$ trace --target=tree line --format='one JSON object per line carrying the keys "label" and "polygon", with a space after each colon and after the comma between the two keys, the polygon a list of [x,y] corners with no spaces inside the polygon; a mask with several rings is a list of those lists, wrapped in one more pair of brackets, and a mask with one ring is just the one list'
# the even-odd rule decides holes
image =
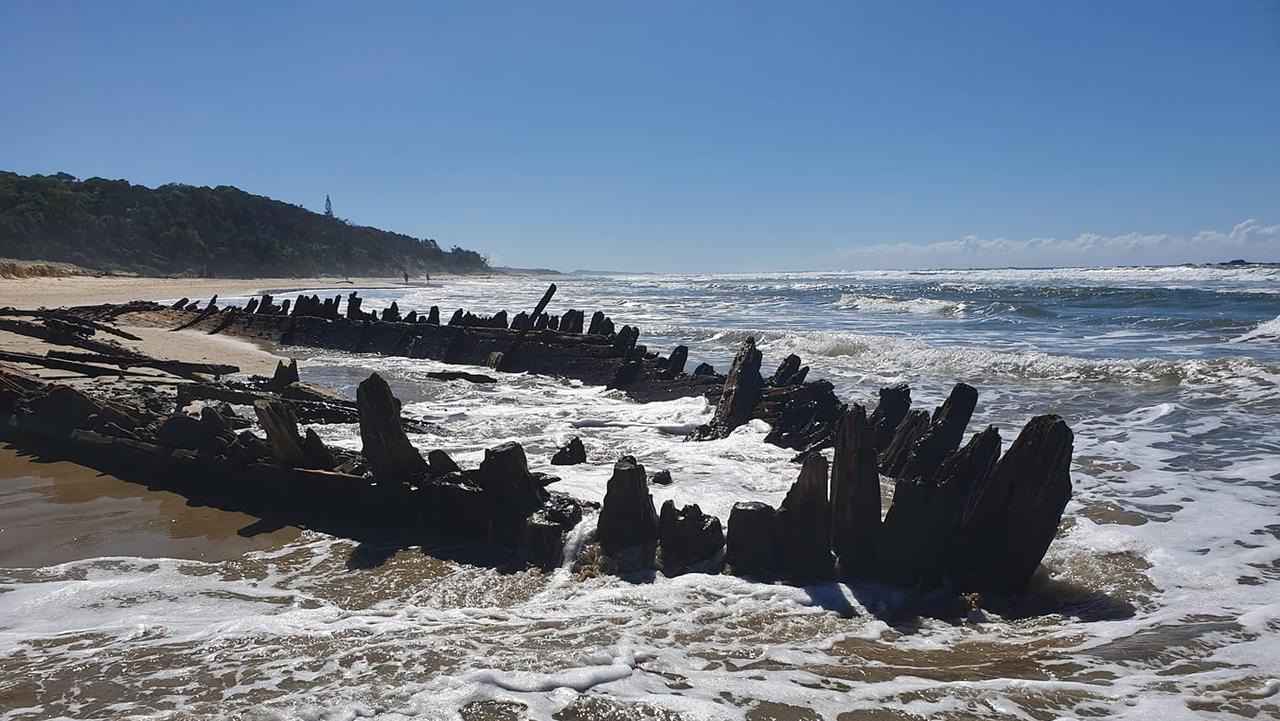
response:
{"label": "tree line", "polygon": [[70,262],[90,269],[148,274],[183,274],[228,276],[391,275],[431,272],[476,272],[490,269],[485,259],[477,252],[456,247],[444,252],[435,241],[348,223],[340,219],[228,186],[210,188],[171,183],[152,189],[120,180],[93,178],[81,181],[66,173],[26,176],[0,171],[0,258]]}

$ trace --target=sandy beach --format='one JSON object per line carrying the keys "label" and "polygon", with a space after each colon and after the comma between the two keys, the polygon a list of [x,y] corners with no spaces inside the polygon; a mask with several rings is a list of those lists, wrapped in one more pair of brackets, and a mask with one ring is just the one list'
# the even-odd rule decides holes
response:
{"label": "sandy beach", "polygon": [[322,9],[282,3],[9,2],[0,7],[0,50],[10,102],[0,117],[0,721],[1060,721],[1280,721],[1280,172],[1279,2],[815,2],[797,8],[766,3],[335,3]]}
{"label": "sandy beach", "polygon": [[[251,527],[256,519],[246,514],[190,505],[180,495],[151,489],[73,463],[47,461],[0,446],[0,566],[36,567],[101,556],[130,556],[216,560],[238,557],[248,550],[269,548],[297,537],[297,528],[259,530]],[[34,309],[183,297],[206,300],[215,294],[226,296],[272,292],[281,293],[322,286],[360,289],[425,287],[425,279],[351,278],[258,278],[254,279],[172,278],[73,275],[68,277],[0,278],[0,308]],[[185,362],[233,364],[246,374],[271,375],[281,357],[269,346],[226,335],[210,335],[202,331],[143,325],[125,316],[117,325],[140,340],[111,337],[122,345],[154,357]],[[91,384],[99,390],[145,383],[168,385],[176,381],[162,372],[135,368],[128,379],[105,376],[87,378],[69,372],[23,364],[13,365],[44,379],[78,385]],[[0,330],[0,351],[40,355],[52,348],[75,351],[73,347],[53,346],[35,337]],[[458,277],[443,273],[432,277],[432,285]]]}
{"label": "sandy beach", "polygon": [[[344,277],[280,278],[177,278],[78,275],[53,277],[11,278],[0,279],[0,307],[37,308],[53,308],[66,306],[188,297],[205,301],[216,293],[223,296],[248,295],[263,292],[283,293],[311,288],[349,286],[354,289],[425,287],[427,280],[413,277],[407,284],[400,278]],[[458,276],[442,274],[432,276],[431,283],[448,280]]]}
{"label": "sandy beach", "polygon": [[[39,309],[186,297],[204,302],[215,294],[223,296],[251,295],[265,292],[283,294],[317,287],[349,287],[355,289],[415,288],[432,286],[460,277],[452,274],[441,274],[430,279],[413,278],[406,284],[402,279],[366,277],[346,278],[333,276],[309,278],[178,278],[76,275],[55,277],[0,278],[0,308]],[[121,341],[125,346],[156,357],[188,362],[231,363],[247,373],[270,374],[280,358],[268,349],[237,338],[210,335],[199,331],[172,331],[168,328],[141,327],[124,321],[120,328],[140,337],[140,341]],[[26,336],[0,331],[0,349],[24,353],[42,353],[43,342]],[[62,374],[45,370],[37,374],[50,379],[63,379]]]}
{"label": "sandy beach", "polygon": [[[189,505],[180,495],[157,491],[69,462],[48,462],[0,445],[0,566],[36,567],[101,556],[131,556],[217,560],[237,557],[250,550],[272,547],[296,537],[297,528],[257,530],[251,527],[257,519],[245,514]],[[194,279],[67,276],[0,280],[0,307],[32,309],[187,296],[204,300],[214,294],[229,295],[347,283],[343,278]],[[168,327],[148,327],[122,322],[118,326],[141,340],[114,339],[126,347],[159,358],[189,362],[233,364],[248,374],[270,375],[281,358],[270,349],[242,339],[192,330],[171,331]],[[45,379],[104,388],[151,382],[165,385],[175,382],[164,374],[136,368],[130,380],[106,377],[86,378],[63,371],[18,364],[19,368]],[[0,351],[41,355],[54,346],[26,335],[0,331]],[[353,288],[407,287],[406,283],[374,278],[349,279]]]}

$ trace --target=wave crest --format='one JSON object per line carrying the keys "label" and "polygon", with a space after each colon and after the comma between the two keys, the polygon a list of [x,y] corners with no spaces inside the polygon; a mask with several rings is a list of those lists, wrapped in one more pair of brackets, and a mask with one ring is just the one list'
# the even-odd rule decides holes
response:
{"label": "wave crest", "polygon": [[1251,330],[1240,336],[1232,340],[1233,343],[1246,342],[1256,340],[1280,340],[1280,315],[1275,318],[1261,323]]}
{"label": "wave crest", "polygon": [[[1175,384],[1188,381],[1200,383],[1231,383],[1243,378],[1253,381],[1265,377],[1280,385],[1280,368],[1246,357],[1228,356],[1208,359],[1098,358],[1030,351],[1013,351],[961,346],[935,345],[910,337],[838,331],[770,330],[740,328],[702,328],[663,324],[656,331],[687,341],[735,346],[751,336],[770,359],[794,352],[805,358],[840,359],[839,365],[856,366],[860,371],[888,377],[931,375],[953,378],[981,378],[1000,376],[1037,380],[1161,383]],[[826,362],[823,373],[832,370]],[[1280,318],[1275,329],[1280,332]]]}
{"label": "wave crest", "polygon": [[963,315],[967,307],[967,303],[920,297],[911,299],[888,296],[846,294],[841,295],[835,304],[838,309],[853,309],[871,312],[901,312],[932,315]]}

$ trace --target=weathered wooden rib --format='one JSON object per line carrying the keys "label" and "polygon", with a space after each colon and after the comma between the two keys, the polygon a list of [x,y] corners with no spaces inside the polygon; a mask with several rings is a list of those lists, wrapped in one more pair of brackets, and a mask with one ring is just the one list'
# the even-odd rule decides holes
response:
{"label": "weathered wooden rib", "polygon": [[35,317],[43,320],[49,318],[65,322],[81,324],[100,332],[130,340],[139,341],[140,337],[110,325],[87,319],[61,311],[41,309],[35,310],[25,310],[8,307],[0,308],[0,316],[19,317]]}
{"label": "weathered wooden rib", "polygon": [[[424,359],[571,378],[624,391],[630,397],[641,402],[700,396],[718,404],[714,422],[692,435],[695,440],[723,437],[751,419],[762,419],[773,428],[766,441],[805,452],[829,446],[844,408],[828,381],[809,381],[798,356],[789,356],[766,384],[760,373],[760,353],[748,338],[726,378],[704,364],[685,374],[688,348],[678,345],[666,359],[639,343],[640,329],[626,324],[619,328],[600,311],[593,315],[587,333],[581,332],[584,313],[573,308],[561,316],[547,316],[546,309],[554,294],[553,284],[530,314],[519,313],[508,327],[505,313],[479,317],[459,309],[447,325],[440,325],[438,307],[424,319],[411,311],[415,322],[407,322],[398,309],[380,314],[361,310],[360,298],[353,292],[348,298],[346,315],[339,314],[339,298],[321,300],[318,296],[299,296],[288,313],[265,294],[253,310],[229,307],[210,312],[152,306],[149,310],[155,319],[212,333],[227,333],[281,344]],[[99,305],[87,317],[111,312]]]}
{"label": "weathered wooden rib", "polygon": [[[529,474],[522,451],[502,453],[502,463],[486,463],[478,470],[460,471],[453,467],[435,476],[427,463],[388,465],[386,454],[403,453],[407,444],[396,420],[399,405],[375,374],[363,384],[361,396],[373,399],[361,425],[377,436],[364,450],[365,459],[382,458],[371,477],[341,471],[334,456],[312,432],[300,434],[290,408],[279,400],[258,400],[254,407],[268,437],[267,442],[249,432],[234,433],[209,407],[198,418],[179,413],[166,416],[97,400],[69,386],[46,383],[0,365],[0,438],[22,449],[87,465],[132,480],[182,493],[200,501],[340,533],[399,532],[426,542],[441,538],[456,538],[491,544],[525,562],[546,567],[561,562],[564,534],[582,518],[580,503],[542,488],[548,481]],[[517,496],[510,488],[524,488],[527,494]],[[386,441],[398,433],[401,444]]]}
{"label": "weathered wooden rib", "polygon": [[[661,518],[655,512],[644,468],[627,456],[616,463],[596,529],[603,571],[626,572],[660,567],[671,575],[715,563],[722,545],[731,573],[799,582],[821,581],[834,576],[872,579],[918,589],[1014,593],[1025,590],[1055,534],[1070,493],[1071,431],[1058,416],[1034,417],[1002,459],[998,431],[988,427],[928,475],[899,479],[882,527],[872,431],[863,408],[855,406],[844,415],[836,434],[834,472],[821,454],[806,454],[799,477],[778,509],[756,501],[735,505],[722,536],[719,521],[695,507],[664,506]],[[522,447],[510,443],[488,450],[479,469],[464,471],[437,449],[426,462],[403,434],[398,402],[376,374],[361,384],[359,405],[363,461],[328,450],[313,432],[300,433],[291,406],[277,398],[250,396],[268,441],[247,432],[235,433],[217,409],[206,407],[198,419],[180,413],[162,415],[140,408],[94,399],[69,386],[48,383],[0,367],[0,436],[10,443],[201,497],[228,494],[222,501],[255,513],[270,512],[304,525],[315,511],[336,514],[349,523],[482,541],[542,567],[562,562],[565,534],[582,518],[582,503],[546,491],[550,479],[530,474]],[[370,467],[371,475],[346,472]]]}
{"label": "weathered wooden rib", "polygon": [[[256,384],[239,381],[216,383],[188,383],[176,386],[177,406],[182,408],[197,400],[206,401],[218,401],[235,404],[252,405],[261,400],[280,400],[288,406],[300,422],[321,424],[334,423],[359,423],[359,414],[357,404],[347,400],[331,397],[320,398],[294,395],[291,390],[297,388],[297,384],[291,384],[278,393],[266,387],[271,384]],[[431,430],[428,425],[412,419],[402,418],[401,423],[408,432],[427,432]]]}
{"label": "weathered wooden rib", "polygon": [[864,576],[874,573],[880,534],[881,516],[880,478],[877,466],[876,437],[863,408],[855,403],[846,413],[836,434],[831,474],[832,548],[838,558],[841,572],[849,576]]}
{"label": "weathered wooden rib", "polygon": [[97,353],[51,350],[46,352],[48,357],[80,362],[114,366],[122,368],[147,367],[182,376],[189,376],[199,374],[217,376],[239,373],[239,367],[230,364],[198,363],[124,355],[110,355]]}
{"label": "weathered wooden rib", "polygon": [[0,351],[0,361],[10,363],[17,363],[70,372],[90,377],[126,375],[126,371],[119,368],[110,368],[62,359],[55,357],[5,351]]}
{"label": "weathered wooden rib", "polygon": [[95,331],[94,327],[64,321],[51,317],[45,317],[40,324],[9,318],[0,318],[0,330],[36,338],[51,344],[77,347],[92,352],[113,355],[138,355],[132,351],[112,341],[99,341],[90,337]]}
{"label": "weathered wooden rib", "polygon": [[[832,577],[871,579],[926,590],[1017,592],[1025,589],[1057,530],[1070,490],[1071,432],[1059,417],[1033,418],[1001,460],[999,433],[990,427],[959,449],[976,404],[977,391],[961,383],[934,413],[913,410],[906,385],[883,389],[874,412],[840,402],[827,381],[807,381],[807,369],[797,356],[788,356],[767,380],[759,373],[763,357],[748,337],[725,377],[703,365],[686,375],[687,349],[679,346],[665,359],[638,343],[639,331],[595,312],[586,333],[581,332],[584,314],[573,309],[556,318],[545,313],[550,291],[532,314],[478,316],[459,309],[445,326],[435,306],[426,317],[389,307],[380,314],[363,311],[354,292],[343,317],[337,299],[300,296],[290,312],[267,296],[243,309],[224,309],[196,318],[193,327],[289,344],[420,358],[569,377],[622,389],[639,401],[700,394],[717,403],[714,420],[693,437],[718,439],[754,418],[770,424],[769,442],[803,451],[801,474],[779,509],[756,501],[735,505],[722,535],[719,522],[695,507],[663,508],[664,521],[655,514],[643,468],[627,457],[618,463],[597,529],[604,569],[618,572],[659,567],[672,574],[714,561],[723,543],[725,563],[734,573],[804,582]],[[522,448],[492,448],[479,470],[463,472],[439,450],[426,461],[416,454],[395,476],[371,480],[376,485],[410,485],[454,511],[482,518],[487,531],[468,530],[502,547],[523,547],[527,555],[549,560],[582,509],[566,510],[527,469]],[[179,388],[180,401],[204,394],[225,401],[261,400],[264,389],[221,384],[190,384]],[[331,403],[304,392],[303,383],[289,382],[279,396],[293,412],[312,407],[349,415],[348,402]],[[242,466],[283,455],[241,433],[227,448]],[[90,431],[144,444],[146,433],[124,421],[103,425]],[[129,304],[170,322],[190,323],[193,311]],[[294,432],[298,452],[286,449],[289,466],[317,465]],[[893,499],[881,523],[881,472],[895,480]],[[119,316],[117,309],[100,307],[67,311],[92,321]],[[15,381],[0,384],[0,400],[32,394]],[[832,469],[814,450],[835,445]],[[458,519],[433,516],[434,529],[449,529]],[[83,402],[61,391],[62,402],[83,410]],[[366,438],[366,459],[384,452]],[[395,425],[383,407],[380,426]],[[319,465],[334,467],[322,453]]]}

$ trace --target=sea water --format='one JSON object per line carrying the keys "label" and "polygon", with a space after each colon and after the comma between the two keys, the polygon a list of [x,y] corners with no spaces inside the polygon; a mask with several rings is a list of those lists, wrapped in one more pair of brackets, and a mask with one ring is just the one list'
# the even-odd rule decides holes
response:
{"label": "sea water", "polygon": [[[221,562],[131,557],[95,558],[39,568],[0,568],[0,717],[332,719],[991,719],[1277,717],[1280,706],[1280,265],[561,278],[550,311],[599,309],[642,330],[640,342],[665,354],[677,343],[723,372],[744,338],[755,336],[769,370],[794,352],[846,400],[873,405],[877,388],[907,381],[917,408],[933,408],[959,380],[980,391],[970,432],[995,424],[1008,444],[1033,414],[1059,413],[1075,431],[1074,496],[1032,592],[1011,607],[953,615],[930,613],[927,599],[877,584],[794,587],[701,573],[627,580],[576,575],[569,562],[553,572],[505,572],[467,563],[465,549],[398,549],[306,532],[296,541]],[[619,392],[552,378],[503,373],[493,386],[431,380],[437,362],[286,348],[303,359],[302,378],[348,393],[373,370],[385,375],[409,414],[432,424],[413,440],[421,449],[446,448],[464,467],[477,465],[485,448],[510,440],[523,443],[533,469],[561,476],[554,488],[586,500],[601,501],[614,459],[630,453],[651,471],[670,469],[675,483],[651,488],[655,502],[695,503],[724,519],[737,500],[779,502],[798,473],[791,452],[763,443],[767,428],[756,420],[721,441],[683,442],[683,436],[712,415],[703,398],[638,405]],[[478,313],[533,309],[547,280],[497,276],[362,293],[368,310],[396,301],[402,312],[439,305],[445,319],[459,306]],[[582,437],[590,463],[550,467],[550,454],[571,436]],[[330,444],[359,449],[357,429],[343,425],[317,427]],[[596,521],[590,514],[569,539],[570,556],[589,542]]]}

